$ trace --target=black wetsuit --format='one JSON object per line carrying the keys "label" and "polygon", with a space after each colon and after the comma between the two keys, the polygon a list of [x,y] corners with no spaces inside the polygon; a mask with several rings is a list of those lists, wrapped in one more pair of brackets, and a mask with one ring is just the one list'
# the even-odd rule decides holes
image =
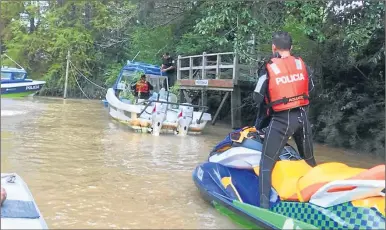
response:
{"label": "black wetsuit", "polygon": [[[269,200],[272,183],[271,182],[271,173],[273,168],[290,136],[293,136],[300,155],[310,166],[315,166],[316,164],[313,153],[312,134],[308,118],[307,107],[300,107],[279,112],[274,112],[270,109],[270,115],[266,116],[266,105],[264,99],[267,94],[268,86],[268,74],[265,68],[263,68],[259,75],[254,97],[259,107],[259,115],[256,121],[256,128],[259,129],[266,127],[266,131],[263,145],[262,156],[260,164],[259,181],[260,207],[265,208],[269,208]],[[310,92],[313,88],[313,82],[310,75],[309,79],[310,87],[309,85]],[[308,73],[310,73],[309,69],[307,68]]]}
{"label": "black wetsuit", "polygon": [[[176,74],[175,68],[174,68],[167,71],[166,72],[167,77],[168,79],[168,83],[169,87],[170,87],[174,86],[175,80],[175,72]],[[162,58],[162,63],[163,61],[164,68],[168,68],[172,66],[174,66],[175,67],[174,60],[173,58],[169,56],[168,58]],[[166,79],[164,85],[165,85],[165,89],[168,90],[166,86]]]}

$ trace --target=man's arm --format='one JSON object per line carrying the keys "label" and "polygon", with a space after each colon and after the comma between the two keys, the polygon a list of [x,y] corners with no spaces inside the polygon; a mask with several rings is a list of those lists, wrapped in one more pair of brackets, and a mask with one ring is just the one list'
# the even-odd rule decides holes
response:
{"label": "man's arm", "polygon": [[162,60],[161,69],[162,71],[166,69],[167,68],[165,64],[165,60],[163,56],[161,59]]}
{"label": "man's arm", "polygon": [[266,70],[264,67],[260,72],[257,81],[253,96],[255,102],[258,108],[259,107],[260,107],[264,101],[264,97],[265,97],[267,91],[268,83],[267,78],[268,80],[268,75]]}
{"label": "man's arm", "polygon": [[264,101],[265,96],[267,92],[268,82],[268,75],[266,70],[264,66],[263,69],[259,72],[259,76],[257,82],[253,95],[254,100],[258,109],[257,110],[257,115],[255,123],[255,128],[259,130],[265,127],[262,126],[265,126],[268,117],[267,112],[267,108]]}
{"label": "man's arm", "polygon": [[164,70],[168,70],[175,69],[175,62],[173,58],[171,58],[170,65],[171,63],[170,67],[169,67]]}

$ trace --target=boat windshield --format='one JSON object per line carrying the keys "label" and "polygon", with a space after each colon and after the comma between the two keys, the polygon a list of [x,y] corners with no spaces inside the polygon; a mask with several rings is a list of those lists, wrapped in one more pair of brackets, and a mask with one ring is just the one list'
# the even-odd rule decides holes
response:
{"label": "boat windshield", "polygon": [[8,72],[1,72],[1,80],[10,80],[12,75],[12,73]]}
{"label": "boat windshield", "polygon": [[25,77],[25,73],[19,72],[15,72],[13,76],[15,80],[23,80]]}
{"label": "boat windshield", "polygon": [[133,77],[134,79],[135,72],[130,70],[123,70],[122,73],[122,77],[120,81],[122,82],[131,83],[133,82]]}
{"label": "boat windshield", "polygon": [[[121,90],[127,87],[127,84],[131,84],[135,83],[134,77],[138,76],[138,71],[136,71],[124,69],[122,72],[121,77],[117,85],[117,89],[121,89]],[[165,78],[155,77],[152,75],[146,74],[148,78],[147,79],[154,88],[154,91],[157,92],[163,87],[165,88],[166,87],[165,82]]]}

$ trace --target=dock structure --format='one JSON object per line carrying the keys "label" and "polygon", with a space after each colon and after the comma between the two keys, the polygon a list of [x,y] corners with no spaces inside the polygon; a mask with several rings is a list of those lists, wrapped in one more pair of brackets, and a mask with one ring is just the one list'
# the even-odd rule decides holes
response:
{"label": "dock structure", "polygon": [[[240,70],[244,67],[245,70],[246,65],[241,65],[239,61],[239,55],[234,52],[216,53],[208,54],[204,52],[202,55],[184,56],[179,55],[177,61],[177,83],[180,87],[180,94],[181,100],[189,101],[189,98],[185,90],[190,90],[201,91],[201,104],[205,106],[207,103],[206,91],[220,91],[223,95],[222,100],[212,120],[212,125],[214,125],[221,110],[230,94],[231,100],[231,122],[232,128],[239,128],[241,125],[241,88],[253,88],[254,83],[249,79],[240,78]],[[249,76],[254,75],[250,73]]]}

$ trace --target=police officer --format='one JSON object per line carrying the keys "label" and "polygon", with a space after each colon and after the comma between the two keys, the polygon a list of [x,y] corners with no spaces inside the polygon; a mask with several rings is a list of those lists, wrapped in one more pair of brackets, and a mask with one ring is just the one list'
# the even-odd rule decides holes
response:
{"label": "police officer", "polygon": [[[272,51],[274,55],[265,65],[260,73],[256,87],[254,96],[259,108],[259,116],[256,122],[256,129],[264,128],[264,123],[268,124],[266,128],[259,173],[260,207],[268,209],[270,205],[269,201],[271,188],[271,172],[282,151],[290,136],[293,136],[300,155],[313,168],[316,164],[313,153],[312,135],[308,118],[307,108],[309,104],[309,89],[313,89],[313,83],[308,73],[308,69],[301,58],[292,56],[290,52],[292,48],[292,37],[286,32],[275,32],[272,38]],[[267,117],[270,118],[268,123],[266,121]],[[268,107],[269,115],[266,112]]]}
{"label": "police officer", "polygon": [[[162,62],[161,71],[166,73],[166,74],[168,78],[168,82],[169,88],[173,86],[175,81],[175,63],[174,59],[170,56],[168,52],[166,52],[162,57]],[[166,85],[166,83],[165,84],[165,88],[167,88]],[[166,80],[164,81],[166,82]],[[169,89],[165,89],[167,90]]]}

